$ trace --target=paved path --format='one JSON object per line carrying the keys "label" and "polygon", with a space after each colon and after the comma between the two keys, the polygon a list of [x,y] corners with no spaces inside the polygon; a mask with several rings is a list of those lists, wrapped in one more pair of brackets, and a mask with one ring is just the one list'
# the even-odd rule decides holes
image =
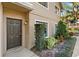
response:
{"label": "paved path", "polygon": [[77,39],[74,49],[72,57],[76,57],[79,56],[79,36],[76,37]]}
{"label": "paved path", "polygon": [[31,51],[25,48],[21,47],[17,47],[15,48],[9,49],[5,55],[4,57],[39,57]]}

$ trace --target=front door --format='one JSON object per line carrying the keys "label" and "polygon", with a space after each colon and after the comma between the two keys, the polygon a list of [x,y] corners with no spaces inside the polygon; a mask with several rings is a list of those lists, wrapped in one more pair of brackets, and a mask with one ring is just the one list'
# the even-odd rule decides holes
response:
{"label": "front door", "polygon": [[22,21],[17,19],[7,18],[7,49],[13,48],[14,47],[21,46],[22,42]]}

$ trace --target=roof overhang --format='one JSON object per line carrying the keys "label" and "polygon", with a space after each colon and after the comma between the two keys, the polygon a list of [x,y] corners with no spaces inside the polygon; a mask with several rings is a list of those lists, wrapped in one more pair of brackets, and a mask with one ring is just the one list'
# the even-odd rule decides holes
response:
{"label": "roof overhang", "polygon": [[18,5],[27,9],[31,11],[32,9],[33,11],[33,4],[30,2],[10,2],[17,5]]}

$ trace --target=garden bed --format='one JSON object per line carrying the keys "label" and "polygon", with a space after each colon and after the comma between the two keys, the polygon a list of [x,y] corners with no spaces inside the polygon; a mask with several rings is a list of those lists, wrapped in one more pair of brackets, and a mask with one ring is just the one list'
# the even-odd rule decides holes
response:
{"label": "garden bed", "polygon": [[73,53],[74,47],[76,42],[76,38],[69,38],[71,39],[63,40],[65,41],[58,43],[60,44],[56,44],[56,46],[51,49],[45,49],[40,52],[40,51],[33,50],[38,56],[43,57],[71,57]]}

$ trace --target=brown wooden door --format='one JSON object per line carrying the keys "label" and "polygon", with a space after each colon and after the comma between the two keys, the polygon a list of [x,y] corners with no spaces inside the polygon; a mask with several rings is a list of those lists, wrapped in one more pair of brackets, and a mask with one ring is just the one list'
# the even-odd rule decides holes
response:
{"label": "brown wooden door", "polygon": [[22,37],[22,22],[23,21],[14,19],[8,18],[7,19],[7,49],[13,48],[14,47],[21,46],[22,42],[21,43]]}

